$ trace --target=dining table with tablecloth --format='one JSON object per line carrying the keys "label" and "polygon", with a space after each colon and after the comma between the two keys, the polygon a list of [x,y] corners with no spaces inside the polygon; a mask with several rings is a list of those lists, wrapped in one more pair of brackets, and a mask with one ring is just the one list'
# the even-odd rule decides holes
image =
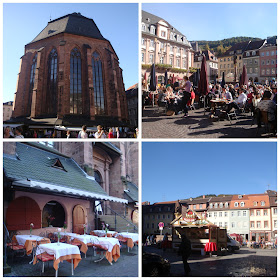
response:
{"label": "dining table with tablecloth", "polygon": [[125,242],[127,243],[127,247],[129,248],[133,248],[134,246],[134,244],[138,244],[139,237],[138,233],[123,232],[116,234],[116,238],[120,240],[118,241]]}
{"label": "dining table with tablecloth", "polygon": [[48,244],[42,244],[38,245],[36,252],[36,255],[33,262],[34,266],[38,261],[38,255],[41,255],[45,253],[49,254],[54,256],[53,266],[56,271],[56,277],[58,273],[59,263],[64,261],[65,260],[71,263],[72,267],[72,275],[74,275],[73,271],[78,265],[81,260],[81,258],[80,251],[78,246],[72,245],[65,243],[50,243]]}
{"label": "dining table with tablecloth", "polygon": [[32,252],[33,248],[37,246],[37,243],[40,243],[40,241],[44,240],[44,243],[51,243],[50,239],[48,238],[38,236],[34,235],[14,235],[12,239],[15,242],[19,245],[20,245],[24,246],[27,255],[30,255]]}
{"label": "dining table with tablecloth", "polygon": [[105,237],[107,235],[107,237],[114,237],[117,233],[116,231],[112,231],[108,230],[106,234],[106,231],[104,230],[94,230],[89,233],[92,235],[94,235],[100,237]]}

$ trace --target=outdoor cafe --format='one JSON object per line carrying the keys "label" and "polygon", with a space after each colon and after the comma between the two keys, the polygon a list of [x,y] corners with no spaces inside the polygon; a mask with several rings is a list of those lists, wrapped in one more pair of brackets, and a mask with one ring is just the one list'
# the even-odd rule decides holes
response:
{"label": "outdoor cafe", "polygon": [[128,204],[127,200],[117,197],[109,196],[93,177],[87,175],[73,159],[53,150],[39,148],[39,144],[14,143],[9,142],[4,147],[4,267],[13,267],[16,260],[32,266],[43,275],[46,271],[45,264],[51,263],[54,270],[53,276],[59,276],[59,268],[64,261],[69,262],[69,272],[73,275],[76,268],[91,257],[93,263],[105,262],[109,265],[117,264],[122,252],[126,252],[135,247],[137,251],[138,239],[138,233],[118,232],[106,224],[98,222],[97,207],[101,207],[99,202]]}

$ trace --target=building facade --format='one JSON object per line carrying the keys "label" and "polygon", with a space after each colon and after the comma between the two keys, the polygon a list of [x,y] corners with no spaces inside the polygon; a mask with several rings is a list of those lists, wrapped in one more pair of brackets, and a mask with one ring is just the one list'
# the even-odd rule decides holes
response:
{"label": "building facade", "polygon": [[163,234],[168,233],[170,236],[172,233],[172,227],[168,225],[174,220],[174,217],[176,201],[171,201],[167,202],[163,202],[155,203],[151,205],[148,203],[142,205],[142,228],[143,234],[158,234],[160,233],[158,225],[160,222],[164,222],[164,227],[162,233]]}
{"label": "building facade", "polygon": [[[186,74],[190,67],[193,67],[194,53],[190,44],[185,35],[184,35],[163,19],[159,17],[144,11],[142,11],[142,19],[141,32],[142,36],[141,41],[141,63],[147,65],[152,65],[153,63],[161,65],[168,65],[168,74],[171,75],[175,74],[182,78]],[[163,82],[165,69],[157,69],[158,83]],[[173,71],[171,68],[185,71],[184,73]],[[142,77],[149,70],[143,69],[142,67]]]}
{"label": "building facade", "polygon": [[138,127],[138,84],[135,84],[127,89],[126,92],[126,96],[128,112],[128,117],[130,125],[134,127]]}
{"label": "building facade", "polygon": [[200,70],[203,57],[204,54],[206,58],[206,63],[208,78],[208,82],[214,82],[214,81],[218,74],[218,60],[216,56],[208,50],[209,51],[204,51],[200,52],[200,51],[194,53],[194,68],[199,68]]}
{"label": "building facade", "polygon": [[3,121],[10,120],[11,116],[12,118],[13,105],[13,101],[11,101],[3,103]]}
{"label": "building facade", "polygon": [[31,42],[26,45],[24,54],[21,58],[21,65],[19,73],[13,113],[13,118],[49,119],[49,124],[58,123],[57,119],[69,124],[91,124],[95,121],[106,126],[106,120],[112,120],[126,122],[128,118],[127,111],[127,105],[122,75],[118,57],[109,41],[103,37],[93,20],[85,17],[78,13],[73,13],[51,21]]}
{"label": "building facade", "polygon": [[267,83],[267,84],[273,79],[277,80],[277,44],[266,44],[260,51],[259,61],[260,69],[260,82],[263,84]]}
{"label": "building facade", "polygon": [[230,224],[230,214],[229,210],[230,206],[230,203],[232,196],[222,196],[218,197],[211,197],[209,202],[209,206],[207,212],[207,219],[214,224],[221,228],[223,228],[228,229]]}
{"label": "building facade", "polygon": [[243,69],[243,54],[246,49],[247,48],[251,41],[248,41],[244,42],[234,44],[229,50],[228,50],[222,55],[218,57],[218,74],[220,81],[222,78],[224,72],[225,78],[225,82],[228,83],[236,81],[239,81],[239,79]]}
{"label": "building facade", "polygon": [[251,41],[250,43],[243,54],[243,62],[245,66],[246,64],[247,71],[248,81],[255,82],[259,82],[260,78],[260,49],[262,49],[265,45],[266,44],[266,40],[260,40],[258,41]]}
{"label": "building facade", "polygon": [[271,213],[269,197],[267,194],[251,194],[253,195],[248,195],[250,206],[250,240],[259,242],[260,240],[271,241],[272,236]]}
{"label": "building facade", "polygon": [[249,224],[250,217],[249,212],[249,207],[250,205],[249,200],[247,195],[233,195],[231,201],[230,200],[229,219],[229,225],[228,230],[229,234],[237,234],[242,236],[244,241],[245,240],[249,240],[250,225]]}

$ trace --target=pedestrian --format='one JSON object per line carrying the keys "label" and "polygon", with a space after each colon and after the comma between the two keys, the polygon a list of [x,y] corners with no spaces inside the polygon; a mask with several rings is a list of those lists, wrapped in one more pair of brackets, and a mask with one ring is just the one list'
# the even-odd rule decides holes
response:
{"label": "pedestrian", "polygon": [[120,138],[120,132],[118,127],[116,127],[116,138]]}
{"label": "pedestrian", "polygon": [[97,128],[98,129],[96,133],[95,134],[95,138],[106,138],[106,135],[101,125],[98,125]]}
{"label": "pedestrian", "polygon": [[4,138],[14,138],[12,134],[11,129],[8,125],[6,128],[5,126],[4,133]]}
{"label": "pedestrian", "polygon": [[83,124],[82,129],[79,133],[78,136],[78,138],[88,138],[88,135],[86,131],[87,131],[87,127],[88,126],[84,125]]}
{"label": "pedestrian", "polygon": [[113,133],[113,129],[111,128],[109,129],[108,138],[114,138]]}
{"label": "pedestrian", "polygon": [[71,134],[69,130],[68,129],[66,135],[67,139],[71,137]]}
{"label": "pedestrian", "polygon": [[188,263],[188,258],[190,257],[191,253],[191,243],[189,239],[187,238],[185,234],[184,234],[181,236],[182,240],[181,245],[180,243],[178,254],[182,256],[182,258],[184,266],[185,276],[189,276],[190,271],[191,271],[190,267]]}
{"label": "pedestrian", "polygon": [[24,138],[24,136],[22,134],[22,128],[21,127],[17,127],[15,130],[15,136],[16,134],[15,138]]}
{"label": "pedestrian", "polygon": [[191,88],[192,86],[188,76],[184,76],[183,78],[185,83],[180,87],[177,87],[176,90],[180,89],[184,89],[183,93],[182,102],[182,109],[184,112],[184,116],[182,117],[188,117],[188,109],[187,104],[189,100],[191,97]]}

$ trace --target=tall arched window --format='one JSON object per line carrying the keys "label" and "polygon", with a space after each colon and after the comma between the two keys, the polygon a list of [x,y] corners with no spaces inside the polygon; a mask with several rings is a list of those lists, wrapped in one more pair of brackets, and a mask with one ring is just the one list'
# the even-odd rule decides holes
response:
{"label": "tall arched window", "polygon": [[58,58],[56,49],[52,49],[52,50],[49,55],[48,60],[48,91],[47,102],[49,105],[49,112],[52,113],[56,113],[57,111],[57,58]]}
{"label": "tall arched window", "polygon": [[102,177],[99,171],[95,170],[94,173],[94,177],[97,183],[102,187],[103,187],[103,182]]}
{"label": "tall arched window", "polygon": [[93,82],[95,101],[95,112],[97,115],[101,115],[105,114],[104,95],[103,81],[102,70],[102,63],[99,54],[95,51],[92,55],[92,60],[93,78]]}
{"label": "tall arched window", "polygon": [[76,47],[71,51],[70,64],[70,114],[82,114],[82,91],[81,64],[81,54]]}
{"label": "tall arched window", "polygon": [[30,75],[29,89],[28,100],[28,106],[30,113],[31,111],[31,107],[33,91],[34,85],[35,73],[37,65],[37,53],[33,58],[32,63]]}

